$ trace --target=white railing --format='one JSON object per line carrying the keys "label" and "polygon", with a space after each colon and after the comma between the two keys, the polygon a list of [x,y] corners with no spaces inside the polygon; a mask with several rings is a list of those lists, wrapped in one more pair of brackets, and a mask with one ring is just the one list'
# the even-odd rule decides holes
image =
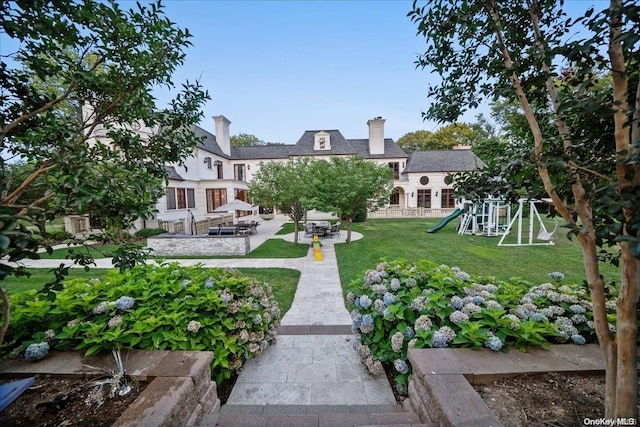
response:
{"label": "white railing", "polygon": [[444,217],[450,214],[454,211],[454,208],[400,208],[392,207],[390,208],[383,208],[376,211],[368,213],[368,218],[404,218],[427,217],[433,218]]}

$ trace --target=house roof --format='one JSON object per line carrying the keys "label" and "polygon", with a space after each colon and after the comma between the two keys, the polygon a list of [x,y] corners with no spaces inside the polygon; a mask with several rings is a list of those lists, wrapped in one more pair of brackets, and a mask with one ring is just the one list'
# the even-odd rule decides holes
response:
{"label": "house roof", "polygon": [[167,175],[168,179],[183,181],[184,181],[184,178],[178,174],[173,166],[166,166],[165,164],[165,168],[167,172]]}
{"label": "house roof", "polygon": [[194,134],[198,137],[206,137],[198,143],[198,147],[203,149],[209,152],[224,158],[230,158],[222,150],[218,144],[215,135],[196,125],[192,127]]}
{"label": "house roof", "polygon": [[231,147],[231,157],[235,159],[265,159],[288,158],[295,145],[264,145],[262,146],[253,146]]}
{"label": "house roof", "polygon": [[[196,136],[205,138],[198,145],[198,147],[218,156],[232,160],[265,159],[280,159],[292,157],[339,155],[355,155],[370,159],[381,158],[407,158],[406,153],[390,138],[384,139],[384,154],[373,155],[369,153],[369,139],[346,139],[339,130],[306,130],[296,144],[278,145],[268,145],[239,147],[231,146],[231,156],[226,155],[219,146],[215,135],[198,126],[194,125],[193,130]],[[325,131],[330,137],[330,150],[314,150],[315,134]]]}
{"label": "house roof", "polygon": [[369,139],[350,139],[349,142],[355,150],[357,154],[365,158],[408,158],[407,154],[390,138],[385,138],[384,143],[384,154],[369,154]]}
{"label": "house roof", "polygon": [[[339,130],[306,130],[295,145],[291,155],[298,156],[340,155],[355,155],[356,153],[354,149],[348,141],[344,137]],[[319,132],[325,132],[329,134],[330,150],[314,150],[315,136]]]}
{"label": "house roof", "polygon": [[448,172],[471,171],[484,167],[485,165],[470,149],[451,149],[449,150],[435,150],[415,151],[411,153],[405,169],[402,173],[423,172]]}

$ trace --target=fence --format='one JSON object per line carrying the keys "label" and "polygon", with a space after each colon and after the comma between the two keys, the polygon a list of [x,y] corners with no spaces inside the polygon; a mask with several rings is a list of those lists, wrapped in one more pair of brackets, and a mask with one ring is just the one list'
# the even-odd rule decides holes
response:
{"label": "fence", "polygon": [[367,218],[413,218],[418,217],[435,218],[444,217],[450,214],[454,211],[454,208],[424,208],[421,207],[417,208],[383,208],[373,212],[369,212]]}

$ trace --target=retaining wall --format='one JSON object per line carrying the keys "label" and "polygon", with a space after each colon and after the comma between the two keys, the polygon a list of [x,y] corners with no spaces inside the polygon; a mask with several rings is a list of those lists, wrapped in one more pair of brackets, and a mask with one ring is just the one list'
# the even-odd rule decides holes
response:
{"label": "retaining wall", "polygon": [[157,256],[198,256],[227,255],[240,256],[245,255],[250,252],[250,242],[248,236],[218,236],[198,235],[194,236],[178,235],[170,235],[165,234],[147,238],[147,245],[152,251],[152,255]]}

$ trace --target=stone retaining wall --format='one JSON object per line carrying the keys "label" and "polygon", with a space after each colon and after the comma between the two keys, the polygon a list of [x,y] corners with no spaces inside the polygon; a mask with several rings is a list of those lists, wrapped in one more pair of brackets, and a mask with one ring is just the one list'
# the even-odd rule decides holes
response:
{"label": "stone retaining wall", "polygon": [[161,257],[168,256],[198,256],[227,255],[240,256],[245,255],[250,252],[250,242],[248,236],[218,236],[198,235],[194,236],[178,235],[170,235],[165,234],[147,238],[147,245],[152,251],[152,255]]}

